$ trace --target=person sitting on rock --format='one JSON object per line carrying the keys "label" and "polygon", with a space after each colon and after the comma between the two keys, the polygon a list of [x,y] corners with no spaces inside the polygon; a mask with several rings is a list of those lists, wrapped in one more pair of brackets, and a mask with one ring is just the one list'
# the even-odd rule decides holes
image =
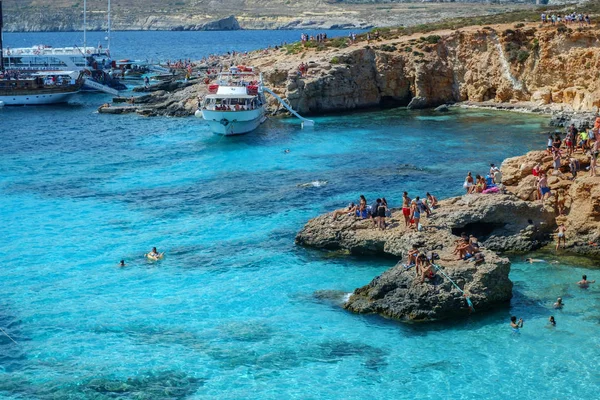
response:
{"label": "person sitting on rock", "polygon": [[368,217],[367,210],[367,201],[364,195],[360,195],[359,204],[355,211],[356,217],[363,219],[365,219]]}
{"label": "person sitting on rock", "polygon": [[455,248],[452,254],[456,256],[459,252],[459,248],[463,245],[465,239],[468,239],[467,233],[463,232],[460,234],[461,237],[455,241]]}
{"label": "person sitting on rock", "polygon": [[437,208],[438,204],[438,201],[436,197],[427,192],[426,194],[426,198],[428,205],[430,209],[434,209]]}
{"label": "person sitting on rock", "polygon": [[431,261],[427,258],[425,254],[421,253],[418,257],[417,262],[417,275],[421,277],[420,283],[424,283],[425,278],[431,279],[435,276],[435,272]]}
{"label": "person sitting on rock", "polygon": [[348,215],[353,215],[357,208],[355,204],[352,201],[346,208],[335,210],[333,213],[333,219],[335,222],[339,216]]}
{"label": "person sitting on rock", "polygon": [[407,266],[416,265],[417,263],[417,257],[419,253],[418,247],[416,244],[412,244],[412,249],[408,251],[408,255]]}
{"label": "person sitting on rock", "polygon": [[467,237],[463,242],[458,248],[458,254],[459,258],[456,260],[466,260],[470,258],[475,254],[475,250],[469,241]]}

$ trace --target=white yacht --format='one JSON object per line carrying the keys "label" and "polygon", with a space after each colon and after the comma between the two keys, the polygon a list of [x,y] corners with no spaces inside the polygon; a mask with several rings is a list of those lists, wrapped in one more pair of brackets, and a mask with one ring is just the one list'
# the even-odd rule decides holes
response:
{"label": "white yacht", "polygon": [[101,47],[71,47],[55,48],[45,45],[38,45],[25,48],[4,48],[3,53],[4,69],[11,70],[29,71],[60,70],[77,71],[85,69],[106,69],[111,68],[112,61],[108,50]]}
{"label": "white yacht", "polygon": [[250,67],[239,66],[230,68],[229,72],[219,73],[215,84],[209,84],[209,93],[201,102],[196,116],[208,121],[211,130],[215,133],[223,135],[234,135],[243,134],[255,130],[260,124],[266,120],[265,112],[266,102],[263,90],[262,76]]}

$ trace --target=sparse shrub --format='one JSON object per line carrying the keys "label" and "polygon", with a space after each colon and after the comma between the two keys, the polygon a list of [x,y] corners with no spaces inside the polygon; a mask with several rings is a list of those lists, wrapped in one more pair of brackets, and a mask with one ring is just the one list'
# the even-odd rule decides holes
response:
{"label": "sparse shrub", "polygon": [[442,38],[438,35],[428,35],[430,36],[422,37],[421,36],[421,41],[423,41],[430,44],[437,44],[441,39]]}
{"label": "sparse shrub", "polygon": [[344,48],[348,46],[347,43],[347,39],[344,37],[337,37],[339,38],[334,38],[330,40],[329,40],[328,44],[332,47],[337,48]]}
{"label": "sparse shrub", "polygon": [[330,64],[339,64],[340,62],[339,58],[337,56],[333,57],[330,61]]}
{"label": "sparse shrub", "polygon": [[517,54],[516,58],[519,63],[523,63],[528,59],[530,54],[529,53],[527,50],[520,50]]}

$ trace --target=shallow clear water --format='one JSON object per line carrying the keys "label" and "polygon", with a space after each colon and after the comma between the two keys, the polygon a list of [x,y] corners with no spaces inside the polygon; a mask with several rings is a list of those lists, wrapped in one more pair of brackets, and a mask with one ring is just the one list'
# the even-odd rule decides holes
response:
{"label": "shallow clear water", "polygon": [[[395,260],[355,258],[297,248],[292,239],[307,219],[356,199],[363,192],[369,199],[382,194],[395,206],[403,190],[416,194],[429,190],[442,197],[459,194],[465,170],[484,171],[487,164],[543,144],[544,119],[523,115],[460,110],[440,117],[432,112],[410,112],[399,109],[318,118],[315,130],[303,130],[292,120],[270,120],[253,134],[234,138],[215,137],[198,119],[152,119],[94,114],[94,96],[80,99],[81,105],[72,108],[4,109],[2,115],[0,202],[2,217],[0,322],[20,345],[0,336],[0,394],[5,398],[185,398],[432,398],[502,398],[517,389],[526,398],[594,398],[598,388],[598,289],[580,290],[573,284],[584,271],[593,276],[595,271],[563,264],[526,265],[516,260],[511,274],[516,286],[512,307],[448,324],[410,326],[376,317],[349,314],[328,300],[313,296],[316,290],[352,291],[392,265]],[[141,255],[154,245],[168,254],[161,263],[147,263]],[[506,320],[513,313],[525,318],[525,328],[519,336],[511,333]],[[566,309],[556,313],[550,306],[558,295],[565,297]],[[555,313],[559,327],[550,330],[545,324],[549,315]],[[317,180],[329,182],[323,187],[300,187],[296,185]],[[126,269],[115,266],[122,257],[129,263]]]}
{"label": "shallow clear water", "polygon": [[[511,306],[464,320],[430,325],[413,325],[345,312],[325,296],[314,296],[318,290],[352,291],[393,265],[396,260],[359,258],[295,247],[294,235],[310,217],[345,205],[363,192],[369,200],[383,195],[396,207],[404,189],[415,195],[430,191],[440,198],[459,194],[466,171],[485,172],[489,163],[544,146],[547,119],[534,116],[471,110],[443,114],[395,109],[316,118],[316,128],[301,130],[296,120],[270,120],[257,131],[241,137],[224,138],[211,134],[201,120],[100,115],[93,110],[107,98],[89,94],[72,107],[0,108],[0,208],[2,215],[0,257],[0,324],[19,344],[0,334],[0,399],[125,398],[314,399],[385,398],[504,399],[512,394],[524,398],[597,398],[599,386],[599,286],[582,291],[574,284],[584,272],[596,280],[600,272],[590,260],[538,255],[554,263],[526,265],[522,256],[514,259],[511,276],[516,285]],[[167,254],[160,263],[149,263],[142,257],[154,245]],[[526,320],[522,333],[513,335],[507,324],[512,313]],[[551,307],[557,296],[565,298],[566,308],[558,312]],[[328,181],[321,187],[298,187],[315,180]],[[557,317],[557,328],[546,326],[549,315]],[[127,268],[116,267],[122,257],[127,261]]]}

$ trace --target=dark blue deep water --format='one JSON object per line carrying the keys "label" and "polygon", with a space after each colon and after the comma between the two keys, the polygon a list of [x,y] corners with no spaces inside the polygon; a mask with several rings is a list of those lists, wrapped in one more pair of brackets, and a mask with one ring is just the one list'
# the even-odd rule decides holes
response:
{"label": "dark blue deep water", "polygon": [[[461,321],[423,326],[406,325],[377,317],[354,315],[312,295],[318,290],[352,291],[393,265],[395,260],[358,258],[295,247],[294,234],[313,216],[345,205],[364,193],[369,200],[383,195],[396,207],[404,189],[417,196],[429,191],[441,198],[461,194],[465,171],[484,172],[489,163],[544,146],[547,119],[529,115],[459,110],[445,114],[397,109],[353,113],[316,118],[316,128],[302,130],[296,120],[272,119],[248,135],[228,139],[211,134],[200,119],[100,115],[94,110],[108,98],[92,94],[78,97],[73,106],[0,108],[0,288],[0,326],[18,342],[18,346],[0,333],[0,399],[349,399],[378,398],[504,399],[513,395],[529,399],[596,399],[600,380],[596,359],[600,356],[598,288],[581,291],[574,284],[582,273],[597,277],[585,259],[559,259],[557,264],[524,264],[522,256],[514,259],[511,276],[515,284],[515,297],[509,307]],[[209,52],[248,49],[296,39],[297,31],[212,33],[190,32],[115,33],[114,50],[128,57],[199,58]],[[69,44],[78,34],[10,34],[5,39],[14,46],[41,43]],[[512,313],[526,319],[521,335],[512,334],[506,322]],[[167,254],[160,263],[148,263],[143,256],[154,245]],[[558,312],[550,307],[558,296],[565,298],[566,308]],[[550,313],[559,321],[556,328],[546,327]],[[328,183],[317,187],[298,185],[318,180]],[[213,47],[217,35],[232,41]],[[128,267],[116,267],[122,257]]]}

